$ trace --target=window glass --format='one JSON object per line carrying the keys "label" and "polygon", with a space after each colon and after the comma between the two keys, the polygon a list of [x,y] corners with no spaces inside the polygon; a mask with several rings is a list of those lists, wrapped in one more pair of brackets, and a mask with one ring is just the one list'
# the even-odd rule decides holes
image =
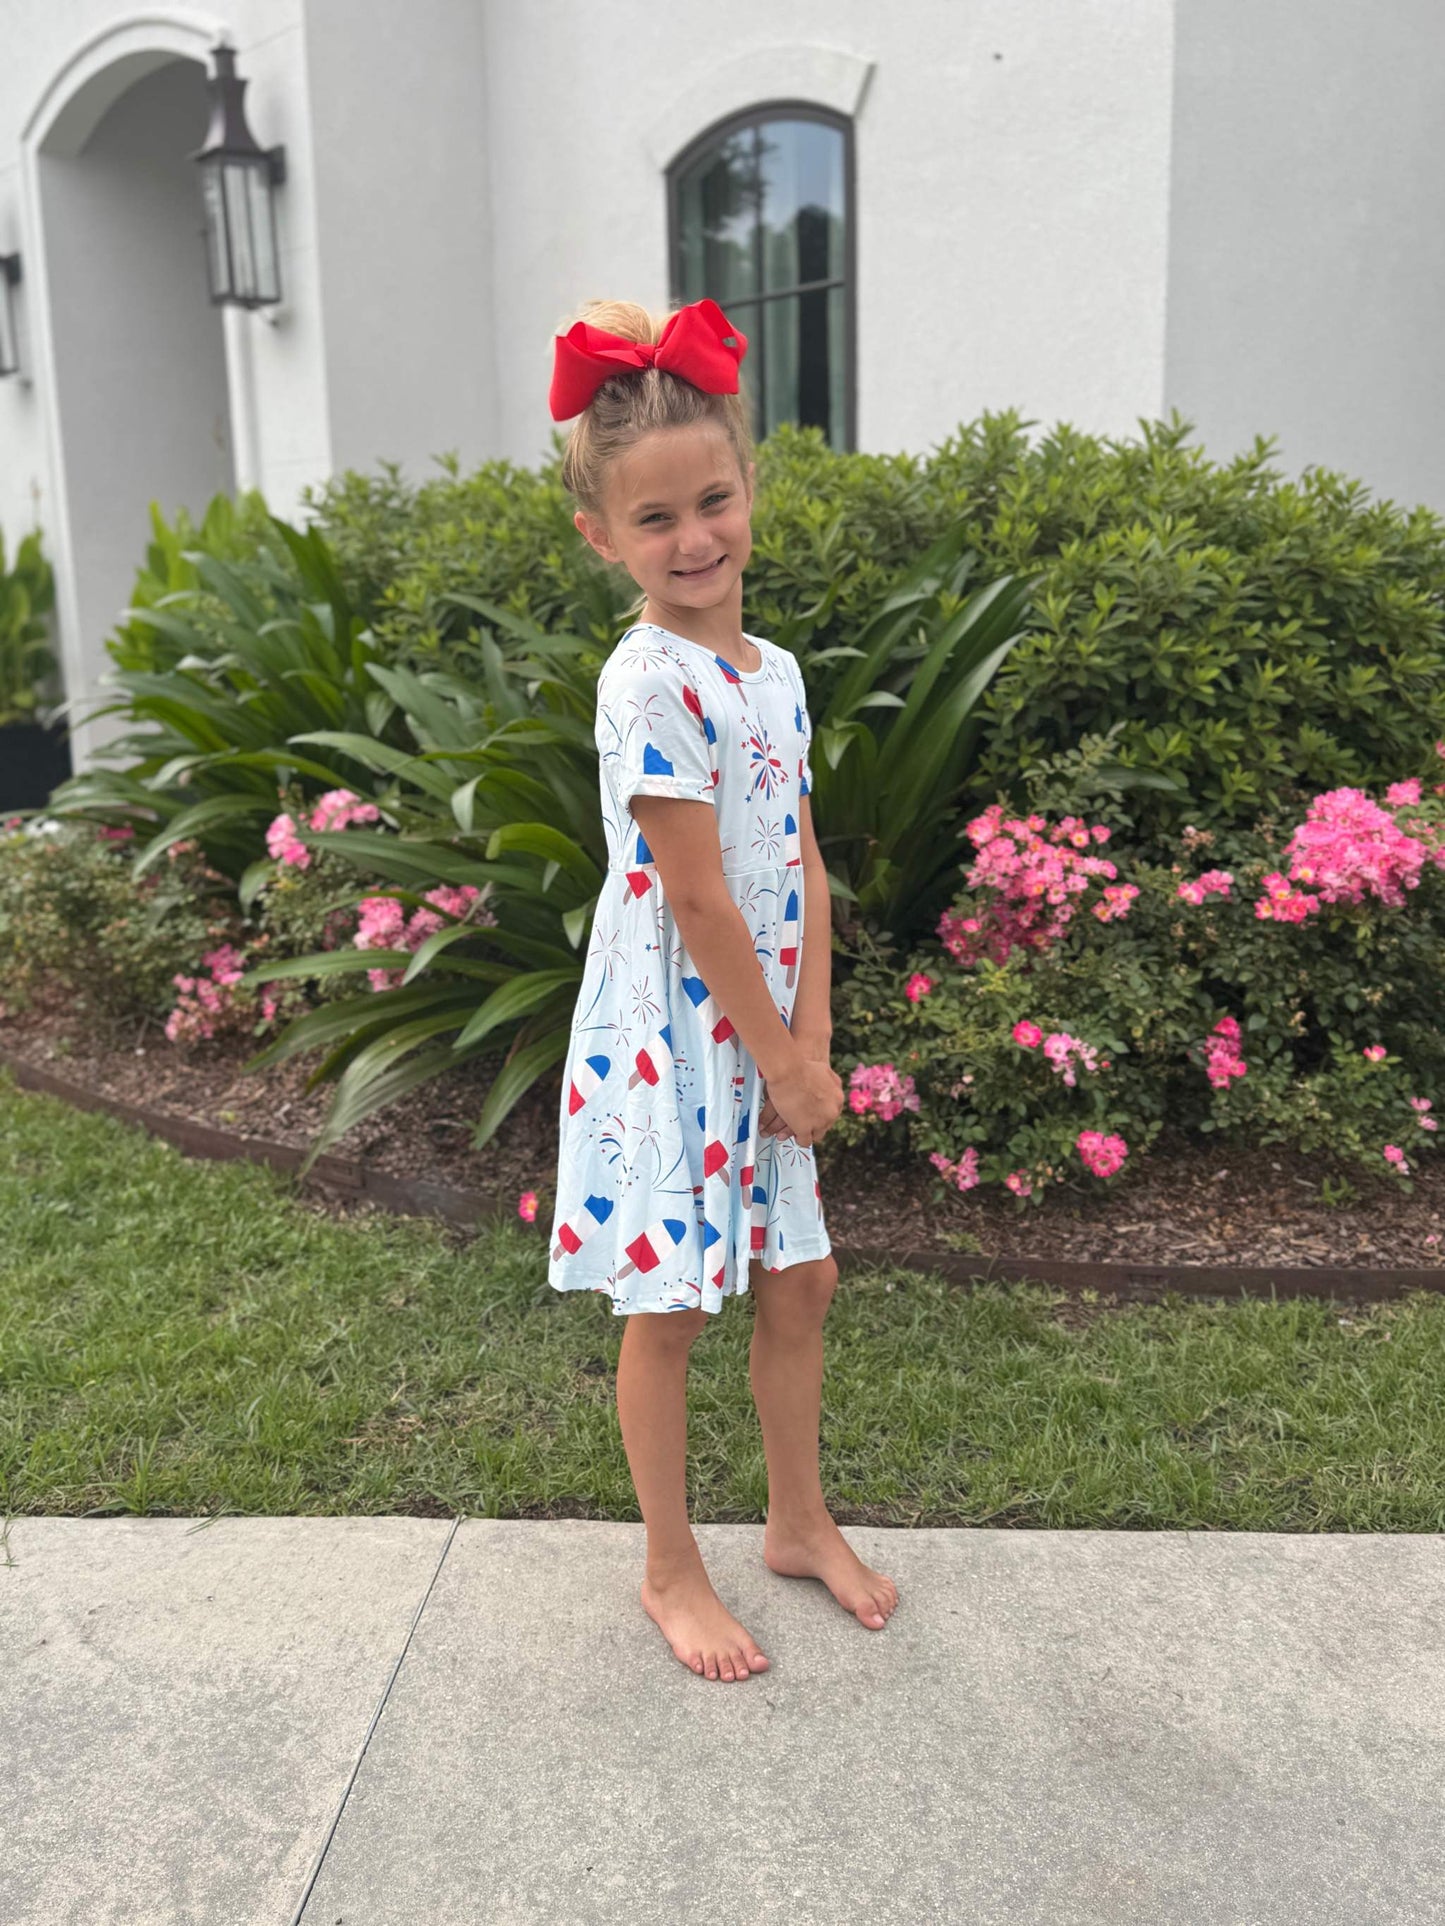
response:
{"label": "window glass", "polygon": [[712,297],[749,337],[742,382],[753,403],[755,433],[760,439],[785,421],[820,427],[833,447],[847,446],[847,407],[850,388],[845,134],[842,128],[817,118],[781,115],[735,124],[694,155],[677,176],[674,281],[681,302]]}

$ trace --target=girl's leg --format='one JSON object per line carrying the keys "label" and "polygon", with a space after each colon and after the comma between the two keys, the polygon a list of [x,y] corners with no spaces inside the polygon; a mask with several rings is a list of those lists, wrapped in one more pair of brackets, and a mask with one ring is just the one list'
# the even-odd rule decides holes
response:
{"label": "girl's leg", "polygon": [[641,1589],[642,1604],[668,1639],[676,1656],[697,1673],[733,1682],[769,1665],[749,1633],[723,1606],[711,1584],[688,1518],[686,1495],[686,1379],[690,1346],[709,1314],[699,1311],[629,1314],[617,1371],[618,1415],[633,1480],[647,1530],[647,1574]]}
{"label": "girl's leg", "polygon": [[822,1492],[819,1465],[819,1435],[823,1357],[823,1322],[837,1282],[837,1262],[829,1255],[769,1273],[756,1261],[750,1268],[749,1288],[754,1297],[755,1321],[750,1356],[751,1380],[768,1462],[769,1494],[763,1558],[781,1575],[818,1577],[865,1626],[880,1630],[898,1602],[893,1580],[865,1565],[850,1548],[828,1511]]}

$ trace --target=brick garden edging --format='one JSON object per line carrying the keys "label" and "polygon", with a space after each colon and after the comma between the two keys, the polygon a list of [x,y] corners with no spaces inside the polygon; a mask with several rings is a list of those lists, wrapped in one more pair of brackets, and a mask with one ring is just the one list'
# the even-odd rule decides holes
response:
{"label": "brick garden edging", "polygon": [[[1354,1269],[1334,1267],[1245,1267],[1139,1264],[1006,1257],[928,1250],[897,1253],[874,1247],[833,1246],[840,1271],[887,1266],[942,1276],[952,1283],[1041,1281],[1076,1290],[1092,1288],[1123,1301],[1145,1301],[1168,1291],[1200,1296],[1313,1296],[1361,1301],[1394,1299],[1419,1289],[1445,1293],[1445,1268]],[[215,1160],[244,1160],[295,1173],[306,1156],[305,1148],[262,1138],[239,1136],[189,1118],[104,1095],[32,1063],[0,1046],[0,1066],[10,1071],[20,1087],[56,1097],[80,1109],[104,1111],[176,1146],[189,1156]],[[323,1153],[300,1183],[368,1200],[393,1213],[433,1216],[466,1226],[511,1213],[514,1203],[455,1186],[388,1174],[367,1164]]]}

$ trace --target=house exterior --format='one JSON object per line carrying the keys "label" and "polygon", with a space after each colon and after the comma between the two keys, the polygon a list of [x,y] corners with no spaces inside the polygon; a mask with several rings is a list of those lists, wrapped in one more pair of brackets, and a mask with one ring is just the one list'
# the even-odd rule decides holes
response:
{"label": "house exterior", "polygon": [[[660,309],[708,293],[746,330],[759,433],[784,419],[816,422],[839,448],[923,451],[987,407],[1113,436],[1178,406],[1219,459],[1275,434],[1282,467],[1338,467],[1397,500],[1445,509],[1445,384],[1435,330],[1445,291],[1438,99],[1445,11],[1427,0],[801,0],[670,1],[640,0],[232,0],[223,8],[97,0],[0,0],[0,254],[19,257],[10,299],[19,369],[0,379],[0,525],[11,544],[38,525],[57,571],[57,623],[67,694],[83,701],[108,663],[103,649],[149,536],[149,502],[200,511],[215,491],[259,486],[275,513],[295,517],[304,485],[387,458],[421,480],[441,453],[533,463],[547,453],[551,338],[592,295],[632,297]],[[210,301],[197,167],[215,46],[233,47],[251,131],[286,160],[274,197],[282,299],[251,311]],[[74,729],[77,767],[116,729],[104,722]]]}

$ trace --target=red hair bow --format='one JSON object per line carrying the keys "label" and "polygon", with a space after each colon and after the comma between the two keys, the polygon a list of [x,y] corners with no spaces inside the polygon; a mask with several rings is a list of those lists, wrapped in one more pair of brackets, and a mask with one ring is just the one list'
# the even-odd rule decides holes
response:
{"label": "red hair bow", "polygon": [[561,421],[581,413],[604,382],[619,372],[655,365],[710,393],[737,393],[739,364],[747,351],[747,337],[731,323],[714,300],[704,298],[676,310],[668,320],[657,343],[640,343],[580,320],[554,340],[555,355],[549,402],[552,418]]}

